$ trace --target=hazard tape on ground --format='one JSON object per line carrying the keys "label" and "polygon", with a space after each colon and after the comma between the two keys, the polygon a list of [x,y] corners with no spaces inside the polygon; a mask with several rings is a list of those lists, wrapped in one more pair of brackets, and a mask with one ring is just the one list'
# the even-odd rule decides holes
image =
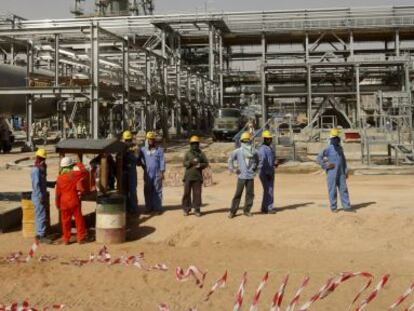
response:
{"label": "hazard tape on ground", "polygon": [[227,275],[228,277],[227,269],[224,274],[220,279],[215,282],[210,290],[207,295],[205,299],[205,301],[208,301],[210,297],[216,290],[220,288],[224,288],[226,286],[227,282]]}
{"label": "hazard tape on ground", "polygon": [[385,275],[377,285],[375,288],[369,295],[355,310],[356,311],[360,311],[364,309],[369,303],[377,297],[379,291],[383,289],[385,285],[388,281],[390,276],[388,273],[387,275]]}
{"label": "hazard tape on ground", "polygon": [[333,281],[333,278],[330,278],[320,289],[315,295],[311,297],[311,299],[301,306],[298,310],[299,311],[307,311],[311,305],[322,297],[326,291],[331,285]]}
{"label": "hazard tape on ground", "polygon": [[72,259],[68,262],[62,262],[62,264],[69,265],[82,266],[87,264],[96,263],[103,263],[109,265],[115,265],[120,264],[134,266],[142,270],[149,271],[157,270],[162,271],[168,271],[168,266],[165,264],[161,264],[149,265],[144,259],[144,253],[140,253],[139,255],[123,256],[113,259],[106,246],[103,246],[96,256],[93,252],[89,257],[89,259]]}
{"label": "hazard tape on ground", "polygon": [[266,273],[263,278],[254,296],[252,304],[250,307],[250,311],[255,311],[257,310],[257,306],[261,295],[261,293],[267,282],[269,278],[269,272],[266,272]]}
{"label": "hazard tape on ground", "polygon": [[196,281],[196,285],[201,288],[203,287],[205,278],[207,274],[207,272],[203,272],[197,267],[193,265],[192,265],[187,268],[187,270],[183,270],[181,267],[177,267],[176,270],[176,279],[179,281],[186,281],[190,279],[190,277],[193,277]]}
{"label": "hazard tape on ground", "polygon": [[289,275],[286,275],[278,291],[274,296],[272,300],[271,311],[280,311],[281,306],[284,294],[285,289],[287,285],[289,279]]}
{"label": "hazard tape on ground", "polygon": [[301,294],[304,290],[308,284],[310,279],[308,276],[306,276],[303,281],[300,287],[297,291],[294,297],[288,306],[289,307],[285,310],[288,311],[293,311],[299,301]]}
{"label": "hazard tape on ground", "polygon": [[393,311],[394,310],[400,305],[413,293],[414,289],[414,281],[407,290],[398,298],[396,302],[395,302],[389,307],[389,311]]}
{"label": "hazard tape on ground", "polygon": [[245,291],[245,286],[247,282],[247,273],[246,271],[243,275],[242,281],[236,295],[236,300],[233,309],[233,311],[239,311],[242,305]]}
{"label": "hazard tape on ground", "polygon": [[42,311],[50,310],[54,310],[63,309],[65,306],[62,304],[57,304],[47,307],[41,308],[41,309],[30,306],[29,302],[28,301],[24,301],[21,303],[12,303],[11,305],[5,306],[7,305],[0,304],[0,311],[35,311],[44,310]]}

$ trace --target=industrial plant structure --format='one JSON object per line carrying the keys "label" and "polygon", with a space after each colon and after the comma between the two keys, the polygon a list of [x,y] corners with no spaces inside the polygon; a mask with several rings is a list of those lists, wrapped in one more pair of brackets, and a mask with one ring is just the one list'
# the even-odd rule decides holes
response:
{"label": "industrial plant structure", "polygon": [[93,16],[86,14],[80,9],[78,0],[73,11],[75,18],[58,20],[26,20],[17,16],[2,16],[0,24],[0,48],[4,61],[0,66],[0,112],[26,114],[29,128],[35,115],[55,114],[62,123],[66,120],[87,122],[89,136],[96,138],[128,128],[139,131],[159,127],[166,137],[172,133],[180,135],[183,131],[210,130],[214,111],[220,107],[248,105],[242,98],[253,98],[251,105],[257,104],[262,121],[290,116],[293,120],[302,115],[302,138],[311,142],[322,129],[338,126],[358,132],[362,143],[368,144],[385,141],[399,152],[404,153],[403,147],[412,151],[413,137],[414,25],[414,6],[276,11],[153,15],[153,1],[98,1],[99,10]]}

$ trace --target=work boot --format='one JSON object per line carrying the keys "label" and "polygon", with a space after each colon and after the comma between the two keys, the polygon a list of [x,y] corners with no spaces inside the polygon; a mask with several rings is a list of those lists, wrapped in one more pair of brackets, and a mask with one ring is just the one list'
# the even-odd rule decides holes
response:
{"label": "work boot", "polygon": [[189,216],[189,212],[185,210],[183,213],[184,216]]}
{"label": "work boot", "polygon": [[276,214],[276,210],[274,209],[272,209],[266,212],[269,214]]}
{"label": "work boot", "polygon": [[251,212],[246,212],[248,211],[244,212],[244,216],[248,217],[252,217],[253,216]]}
{"label": "work boot", "polygon": [[333,213],[337,213],[338,211],[338,209],[334,208],[336,209],[331,209],[332,214]]}
{"label": "work boot", "polygon": [[235,214],[231,213],[228,215],[229,220],[230,219],[231,219],[235,217]]}
{"label": "work boot", "polygon": [[201,217],[201,213],[200,210],[196,210],[195,212],[195,216],[200,217]]}

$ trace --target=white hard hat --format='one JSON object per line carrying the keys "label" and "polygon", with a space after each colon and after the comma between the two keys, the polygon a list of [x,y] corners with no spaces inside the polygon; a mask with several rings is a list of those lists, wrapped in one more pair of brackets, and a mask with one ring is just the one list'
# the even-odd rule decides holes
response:
{"label": "white hard hat", "polygon": [[75,163],[73,159],[69,157],[65,157],[61,159],[60,166],[63,167],[68,167],[74,165]]}

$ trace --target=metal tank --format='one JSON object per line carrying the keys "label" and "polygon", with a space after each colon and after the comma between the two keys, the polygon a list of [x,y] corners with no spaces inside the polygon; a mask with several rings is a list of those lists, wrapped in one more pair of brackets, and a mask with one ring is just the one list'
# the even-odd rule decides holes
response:
{"label": "metal tank", "polygon": [[[26,67],[22,67],[0,64],[0,87],[8,88],[13,87],[26,87],[27,75]],[[12,95],[0,95],[0,114],[13,115],[22,115],[26,114],[26,96],[14,94]],[[37,99],[33,105],[33,115],[36,117],[47,117],[56,113],[57,110],[56,99],[52,99]],[[37,71],[36,74],[42,74],[47,73],[42,71]]]}

